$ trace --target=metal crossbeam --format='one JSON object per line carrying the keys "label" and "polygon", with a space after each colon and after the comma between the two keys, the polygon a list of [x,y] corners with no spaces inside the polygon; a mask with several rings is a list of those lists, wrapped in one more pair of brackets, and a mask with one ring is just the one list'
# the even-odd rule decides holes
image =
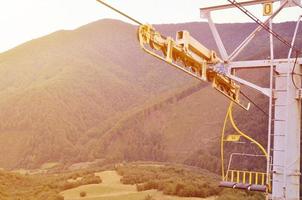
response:
{"label": "metal crossbeam", "polygon": [[[287,1],[283,1],[279,8],[268,18],[263,22],[259,22],[259,20],[257,19],[255,19],[259,25],[240,45],[235,49],[229,57],[230,62],[231,61],[238,56],[241,51],[249,44],[259,31],[260,32],[263,28],[267,30],[272,34],[276,34],[274,32],[270,31],[270,30],[267,26],[268,22],[273,19],[276,15],[278,15],[281,10],[288,4],[288,1],[286,0]],[[235,6],[235,5],[246,14],[250,16],[254,17],[249,11],[242,7],[239,3],[234,3],[236,4],[231,4]],[[284,42],[282,37],[280,37],[277,33],[276,36],[278,40],[280,38],[281,41]]]}
{"label": "metal crossbeam", "polygon": [[[226,4],[224,5],[212,6],[210,7],[200,8],[200,11],[203,13],[207,13],[213,11],[228,9],[236,7],[235,6],[231,4]],[[252,0],[250,1],[240,2],[239,4],[242,6],[250,6],[260,4],[274,2],[278,2],[282,0]]]}
{"label": "metal crossbeam", "polygon": [[[294,64],[295,60],[296,59],[274,59],[273,61],[269,60],[256,60],[242,61],[238,61],[230,62],[229,66],[230,66],[231,69],[236,69],[253,68],[267,68],[271,66],[272,63],[275,66],[281,64],[287,63]],[[302,65],[302,58],[298,58],[296,63]]]}

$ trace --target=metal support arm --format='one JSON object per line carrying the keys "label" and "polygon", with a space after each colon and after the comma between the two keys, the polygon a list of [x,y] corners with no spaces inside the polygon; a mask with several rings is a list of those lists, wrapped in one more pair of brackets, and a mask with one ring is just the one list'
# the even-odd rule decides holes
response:
{"label": "metal support arm", "polygon": [[138,30],[138,38],[142,49],[151,55],[161,60],[166,62],[176,68],[200,80],[210,82],[215,89],[240,106],[248,111],[249,107],[249,104],[245,105],[242,104],[239,98],[240,92],[240,86],[237,84],[229,77],[224,69],[223,62],[220,58],[217,57],[215,52],[206,48],[196,40],[186,31],[181,31],[177,33],[175,41],[170,37],[164,37],[150,25],[141,25]]}

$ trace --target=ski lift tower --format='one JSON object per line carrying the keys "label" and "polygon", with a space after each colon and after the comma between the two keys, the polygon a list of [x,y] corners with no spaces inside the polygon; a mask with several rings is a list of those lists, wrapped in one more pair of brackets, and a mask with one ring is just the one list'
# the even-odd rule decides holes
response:
{"label": "ski lift tower", "polygon": [[[269,98],[269,112],[268,135],[268,152],[267,173],[271,178],[267,180],[267,185],[272,184],[271,193],[267,198],[274,200],[298,200],[300,195],[300,144],[301,122],[301,100],[302,96],[301,81],[301,77],[302,57],[291,57],[295,49],[295,41],[301,19],[301,15],[297,21],[295,31],[292,38],[287,58],[281,59],[274,59],[274,52],[273,37],[277,37],[272,30],[273,19],[286,7],[298,7],[302,8],[301,0],[254,0],[239,2],[232,0],[228,0],[229,4],[203,8],[200,9],[202,17],[207,19],[221,56],[232,75],[235,70],[241,69],[270,68],[270,88],[264,88],[235,76],[231,75],[233,79],[260,92]],[[221,38],[211,17],[212,12],[236,7],[253,19],[254,16],[244,7],[259,4],[263,4],[264,10],[264,15],[269,15],[263,23],[254,19],[259,25],[231,54],[228,54],[224,46]],[[270,34],[270,59],[266,60],[257,60],[235,61],[238,55],[249,43],[261,29],[266,29]],[[273,10],[271,6],[275,2],[279,2],[278,8]]]}

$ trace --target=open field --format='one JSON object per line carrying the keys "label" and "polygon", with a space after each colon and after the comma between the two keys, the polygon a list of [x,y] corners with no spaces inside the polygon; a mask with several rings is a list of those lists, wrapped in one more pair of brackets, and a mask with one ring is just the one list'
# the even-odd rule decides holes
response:
{"label": "open field", "polygon": [[[204,198],[193,198],[179,197],[164,195],[160,192],[155,190],[150,190],[139,192],[137,192],[135,185],[125,185],[120,182],[121,176],[118,175],[116,171],[103,171],[105,172],[96,173],[96,175],[100,176],[103,182],[100,184],[94,184],[81,186],[76,188],[64,191],[61,194],[64,196],[65,200],[76,200],[80,199],[87,200],[141,200],[145,199],[149,195],[155,199],[168,200],[204,200]],[[84,191],[87,195],[84,197],[80,197],[80,193]],[[215,200],[214,196],[209,198],[205,198],[208,200]]]}
{"label": "open field", "polygon": [[19,173],[0,171],[0,200],[64,200],[82,200],[177,200],[264,200],[265,198],[262,194],[252,193],[227,189],[220,189],[215,186],[219,182],[218,176],[207,171],[190,169],[184,167],[168,165],[153,164],[144,164],[125,163],[117,165],[101,168],[94,168],[82,170],[53,173],[49,172],[23,175]]}

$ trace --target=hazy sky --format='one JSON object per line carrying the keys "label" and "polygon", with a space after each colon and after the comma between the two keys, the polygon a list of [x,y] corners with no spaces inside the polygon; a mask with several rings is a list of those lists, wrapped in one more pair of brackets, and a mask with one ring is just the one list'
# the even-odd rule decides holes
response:
{"label": "hazy sky", "polygon": [[[0,24],[1,28],[0,35],[0,53],[26,41],[45,35],[60,29],[74,29],[84,24],[104,18],[114,18],[126,20],[94,0],[4,0],[0,0]],[[124,11],[133,17],[143,22],[154,23],[173,23],[195,21],[201,21],[200,17],[199,8],[201,7],[219,4],[228,2],[225,0],[106,0],[106,2]],[[214,14],[214,19],[216,23],[248,22],[248,18],[239,11],[235,9],[230,10]],[[296,20],[302,13],[302,8],[287,8],[276,21],[287,21]],[[247,7],[256,15],[260,17],[262,14],[262,6]],[[276,8],[279,3],[275,3]]]}

